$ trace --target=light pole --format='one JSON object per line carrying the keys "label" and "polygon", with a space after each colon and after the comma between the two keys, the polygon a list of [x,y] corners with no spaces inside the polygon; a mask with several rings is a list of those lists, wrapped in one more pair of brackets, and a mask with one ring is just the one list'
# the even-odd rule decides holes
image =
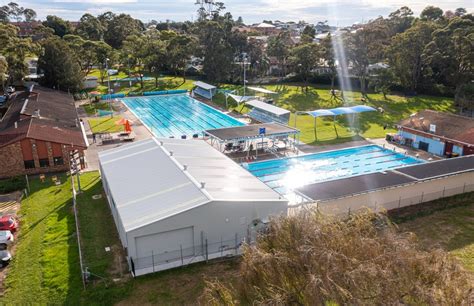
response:
{"label": "light pole", "polygon": [[105,59],[106,65],[106,70],[108,78],[108,96],[109,106],[111,113],[111,117],[113,117],[113,112],[111,100],[111,96],[110,79],[110,74],[108,66],[109,57]]}
{"label": "light pole", "polygon": [[243,52],[242,54],[243,66],[243,81],[244,89],[243,94],[245,97],[246,93],[246,82],[247,84],[246,77],[246,66],[248,63],[248,57],[247,53]]}

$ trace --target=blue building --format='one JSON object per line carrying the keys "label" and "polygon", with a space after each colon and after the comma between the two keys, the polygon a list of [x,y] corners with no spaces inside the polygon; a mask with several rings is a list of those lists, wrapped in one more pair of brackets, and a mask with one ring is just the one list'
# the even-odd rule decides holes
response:
{"label": "blue building", "polygon": [[439,112],[431,110],[424,110],[410,116],[410,118],[402,120],[398,125],[398,134],[397,138],[400,143],[422,150],[426,151],[435,155],[448,157],[457,156],[470,155],[474,154],[474,119],[449,113]]}

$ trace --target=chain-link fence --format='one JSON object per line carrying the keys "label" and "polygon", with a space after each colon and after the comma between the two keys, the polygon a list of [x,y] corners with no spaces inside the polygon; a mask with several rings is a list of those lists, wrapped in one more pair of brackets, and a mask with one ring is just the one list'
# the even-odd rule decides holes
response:
{"label": "chain-link fence", "polygon": [[182,246],[174,250],[163,252],[150,251],[150,256],[138,258],[130,258],[131,269],[134,275],[139,275],[158,271],[173,267],[183,266],[188,264],[212,259],[222,257],[240,255],[240,248],[245,241],[250,239],[235,234],[234,239],[222,240],[215,242],[210,242],[206,239],[203,239],[203,243],[196,246],[183,248]]}
{"label": "chain-link fence", "polygon": [[444,186],[439,191],[426,192],[422,189],[418,192],[409,196],[407,196],[403,189],[400,189],[398,199],[396,199],[385,197],[383,193],[375,195],[375,193],[371,194],[359,194],[344,198],[305,204],[304,206],[307,208],[316,206],[318,210],[324,213],[335,215],[349,214],[365,208],[368,208],[376,212],[392,210],[413,205],[416,205],[448,197],[465,193],[474,192],[474,184],[469,184],[465,183],[463,186],[448,188]]}

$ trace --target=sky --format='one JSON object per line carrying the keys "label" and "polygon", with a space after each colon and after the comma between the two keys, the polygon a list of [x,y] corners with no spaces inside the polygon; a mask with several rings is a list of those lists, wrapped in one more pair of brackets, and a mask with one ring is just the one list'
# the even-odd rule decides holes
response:
{"label": "sky", "polygon": [[[328,20],[330,25],[339,26],[350,25],[357,22],[364,22],[382,16],[386,16],[391,12],[402,6],[409,6],[417,16],[427,5],[434,5],[446,10],[454,10],[459,7],[464,7],[470,12],[474,12],[474,0],[432,0],[428,1],[418,0],[406,1],[390,0],[261,0],[219,0],[224,2],[228,11],[236,18],[241,15],[246,24],[261,22],[264,19],[268,20],[295,21],[303,20],[312,23]],[[195,0],[58,0],[17,0],[16,2],[22,6],[34,9],[40,19],[44,19],[47,15],[56,15],[68,20],[77,21],[85,12],[95,15],[108,11],[116,13],[127,13],[145,22],[152,20],[163,21],[167,20],[182,21],[195,19],[198,6],[194,5]],[[12,0],[1,0],[3,6]]]}

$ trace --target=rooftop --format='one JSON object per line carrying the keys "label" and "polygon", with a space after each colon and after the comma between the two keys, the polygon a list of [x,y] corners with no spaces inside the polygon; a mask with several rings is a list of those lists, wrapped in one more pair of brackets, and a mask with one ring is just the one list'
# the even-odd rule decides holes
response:
{"label": "rooftop", "polygon": [[202,140],[160,139],[149,139],[99,153],[99,158],[107,187],[113,196],[115,205],[119,213],[124,228],[129,231],[205,204],[214,201],[286,201],[278,194],[251,174]]}
{"label": "rooftop", "polygon": [[287,126],[282,124],[276,123],[263,123],[261,124],[255,124],[243,126],[215,129],[204,131],[209,135],[222,141],[227,141],[239,139],[244,139],[261,138],[260,129],[265,127],[265,136],[281,136],[294,134],[298,134],[299,130]]}
{"label": "rooftop", "polygon": [[[431,110],[423,110],[413,115],[409,118],[403,120],[398,124],[402,128],[408,128],[425,133],[432,134],[445,138],[469,144],[474,144],[474,119],[467,117],[443,112],[439,112]],[[430,131],[430,125],[432,129],[434,124],[435,132]]]}
{"label": "rooftop", "polygon": [[33,91],[29,93],[25,91],[18,93],[13,99],[9,108],[0,122],[0,147],[4,146],[25,138],[29,138],[65,144],[71,144],[75,146],[87,147],[78,121],[73,98],[67,94],[42,87],[35,87]]}

